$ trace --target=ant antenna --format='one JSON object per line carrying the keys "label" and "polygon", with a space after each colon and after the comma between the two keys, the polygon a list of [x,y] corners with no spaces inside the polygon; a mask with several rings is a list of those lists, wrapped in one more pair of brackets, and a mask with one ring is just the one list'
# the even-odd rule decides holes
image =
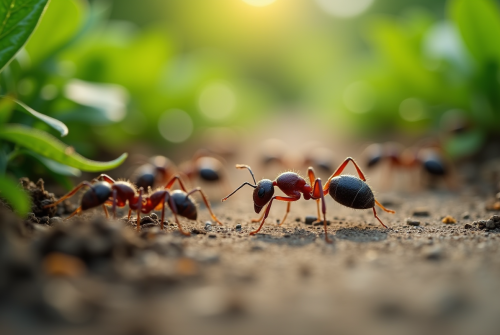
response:
{"label": "ant antenna", "polygon": [[250,167],[251,166],[241,164],[237,164],[234,166],[238,169],[246,169],[244,168],[248,169],[253,179],[255,185],[257,184],[253,173]]}
{"label": "ant antenna", "polygon": [[251,187],[255,188],[258,186],[250,184],[249,182],[246,182],[244,183],[234,191],[230,194],[221,200],[221,202],[224,202],[225,201],[231,196],[244,186],[247,185],[251,186]]}

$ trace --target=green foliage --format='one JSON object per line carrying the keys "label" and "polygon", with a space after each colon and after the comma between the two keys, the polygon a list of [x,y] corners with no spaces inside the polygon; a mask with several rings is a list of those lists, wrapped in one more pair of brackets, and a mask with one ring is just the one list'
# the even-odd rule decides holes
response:
{"label": "green foliage", "polygon": [[[96,88],[87,96],[91,103],[81,102],[74,103],[59,94],[70,81],[66,74],[58,74],[62,71],[53,65],[60,52],[82,37],[88,31],[98,15],[87,15],[87,7],[85,2],[78,0],[51,0],[45,16],[33,34],[47,2],[35,0],[28,1],[0,0],[0,70],[4,69],[0,75],[0,134],[0,196],[4,199],[21,215],[25,215],[29,209],[29,199],[12,178],[6,175],[7,171],[15,175],[31,169],[27,166],[19,165],[18,157],[31,157],[31,160],[19,160],[28,164],[33,160],[46,170],[48,174],[68,188],[72,186],[67,177],[80,175],[81,171],[100,172],[117,167],[127,158],[126,153],[111,162],[100,162],[89,160],[76,153],[74,148],[63,143],[49,133],[54,131],[65,137],[68,133],[68,128],[56,115],[67,115],[84,113],[90,110],[102,114],[108,113],[104,101],[93,99],[92,92],[99,92],[101,88]],[[33,32],[32,37],[25,47],[29,57],[24,53],[18,53]],[[30,106],[35,106],[53,116],[40,113]],[[117,121],[108,118],[107,123]],[[17,53],[18,58],[10,62]],[[104,94],[109,93],[102,88]]]}
{"label": "green foliage", "polygon": [[23,46],[35,29],[48,1],[49,0],[0,0],[0,72],[6,66]]}
{"label": "green foliage", "polygon": [[21,189],[19,184],[8,177],[4,175],[0,175],[0,197],[4,199],[12,206],[16,213],[22,216],[26,215],[30,209],[30,200],[28,194],[22,189]]}
{"label": "green foliage", "polygon": [[493,61],[500,62],[500,44],[495,42],[500,34],[500,12],[497,3],[490,0],[453,0],[449,2],[449,16],[458,28],[465,43],[470,53],[475,57],[478,62],[482,64]]}
{"label": "green foliage", "polygon": [[67,146],[52,136],[43,131],[38,130],[18,125],[6,125],[0,129],[0,138],[14,143],[20,146],[28,149],[38,154],[51,159],[57,162],[80,169],[85,171],[96,172],[112,169],[120,165],[127,157],[126,152],[115,160],[108,162],[100,162],[89,160],[76,153],[73,148]]}
{"label": "green foliage", "polygon": [[[1,111],[1,105],[5,104],[6,106],[10,106],[16,104],[18,108],[16,109],[32,116],[40,120],[59,132],[61,136],[66,136],[68,133],[68,129],[65,124],[58,120],[43,114],[39,113],[23,103],[15,99],[8,97],[3,97],[0,104],[0,113]],[[3,123],[5,122],[0,122],[0,124]]]}

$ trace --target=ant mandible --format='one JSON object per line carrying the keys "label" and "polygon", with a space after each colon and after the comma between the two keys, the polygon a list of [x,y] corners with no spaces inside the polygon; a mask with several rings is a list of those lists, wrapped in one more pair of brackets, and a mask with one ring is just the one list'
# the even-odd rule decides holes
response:
{"label": "ant mandible", "polygon": [[[381,223],[383,227],[388,228],[379,218],[375,209],[375,205],[379,206],[383,210],[390,213],[395,213],[394,211],[387,209],[378,202],[375,198],[372,191],[366,182],[365,176],[355,161],[351,157],[347,157],[344,161],[328,179],[328,180],[323,188],[321,179],[315,177],[315,173],[313,168],[309,166],[308,175],[311,185],[307,184],[306,180],[294,172],[286,172],[281,174],[273,181],[268,179],[264,179],[256,183],[254,175],[251,169],[248,165],[235,165],[239,169],[248,169],[253,178],[254,184],[247,182],[244,183],[229,195],[222,199],[222,203],[244,186],[248,185],[254,188],[253,197],[255,213],[259,213],[266,204],[268,204],[263,216],[261,223],[258,229],[249,234],[254,235],[260,231],[269,213],[273,200],[285,201],[288,202],[285,216],[281,224],[284,222],[290,210],[290,206],[291,202],[299,200],[302,192],[305,200],[311,199],[316,200],[319,207],[319,200],[321,200],[325,235],[325,242],[332,243],[327,234],[326,211],[324,196],[328,194],[336,201],[344,206],[356,209],[365,209],[372,208],[375,218]],[[359,178],[349,175],[341,175],[341,174],[349,162],[353,163],[357,171]],[[276,186],[285,193],[288,197],[278,196],[274,196],[274,186]]]}

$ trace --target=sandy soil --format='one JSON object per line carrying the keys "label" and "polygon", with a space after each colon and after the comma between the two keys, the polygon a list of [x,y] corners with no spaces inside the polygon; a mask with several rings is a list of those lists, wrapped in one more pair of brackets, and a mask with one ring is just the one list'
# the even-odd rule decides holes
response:
{"label": "sandy soil", "polygon": [[[380,218],[391,228],[385,229],[374,219],[370,210],[352,210],[339,205],[329,198],[327,202],[327,219],[331,221],[328,231],[333,244],[325,243],[322,227],[304,224],[305,217],[316,213],[315,202],[302,201],[294,203],[287,222],[279,227],[276,222],[284,215],[284,203],[275,205],[263,230],[256,237],[247,234],[258,225],[248,222],[254,215],[250,189],[222,204],[214,202],[214,210],[225,225],[204,229],[210,217],[205,209],[200,209],[198,222],[182,221],[183,226],[194,234],[190,237],[181,236],[172,223],[162,232],[156,219],[144,225],[141,234],[136,234],[133,222],[104,220],[100,211],[69,221],[33,219],[22,222],[4,212],[0,248],[0,334],[88,334],[92,332],[99,334],[268,334],[423,334],[497,334],[500,326],[500,267],[499,228],[481,229],[471,223],[500,213],[485,210],[490,199],[463,193],[427,192],[412,195],[395,193],[383,194],[378,198],[397,214],[380,213]],[[441,219],[449,214],[458,221],[454,224],[444,224]],[[407,217],[421,222],[419,226],[406,225]]]}

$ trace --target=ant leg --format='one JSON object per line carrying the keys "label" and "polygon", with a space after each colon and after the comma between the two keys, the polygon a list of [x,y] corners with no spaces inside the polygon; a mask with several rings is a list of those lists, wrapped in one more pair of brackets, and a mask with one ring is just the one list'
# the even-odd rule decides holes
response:
{"label": "ant leg", "polygon": [[380,203],[376,200],[375,201],[376,205],[380,207],[380,208],[386,212],[393,214],[396,212],[393,210],[387,209]]}
{"label": "ant leg", "polygon": [[262,220],[265,213],[265,209],[263,212],[262,210],[262,213],[259,218],[253,219],[251,219],[251,221],[252,223],[259,222]]}
{"label": "ant leg", "polygon": [[380,219],[377,215],[375,208],[376,207],[371,208],[373,209],[373,212],[376,219],[381,223],[383,227],[388,228]]}
{"label": "ant leg", "polygon": [[81,213],[82,209],[81,210],[81,206],[79,207],[70,215],[63,220],[67,220],[76,215]]}
{"label": "ant leg", "polygon": [[[311,186],[315,185],[315,178],[316,180],[315,173],[313,167],[309,167],[308,170],[308,174]],[[320,204],[319,193],[318,196],[316,200],[317,208],[317,214],[318,220],[320,217]]]}
{"label": "ant leg", "polygon": [[286,201],[290,201],[288,202],[295,201],[296,201],[300,199],[300,196],[299,198],[285,197],[280,196],[276,196],[272,198],[271,199],[268,206],[267,207],[265,212],[264,217],[258,229],[254,231],[251,232],[250,235],[254,235],[259,232],[264,224],[266,219],[268,216],[273,200]]}
{"label": "ant leg", "polygon": [[172,197],[168,194],[170,207],[174,216],[176,222],[178,226],[179,230],[181,234],[186,236],[190,236],[192,235],[188,232],[185,232],[182,227],[178,219],[177,214],[177,208],[174,201],[173,201]]}
{"label": "ant leg", "polygon": [[165,189],[169,189],[172,187],[176,180],[179,182],[181,189],[185,192],[187,192],[187,190],[180,176],[179,175],[175,175],[175,176],[171,178],[171,179],[164,188]]}
{"label": "ant leg", "polygon": [[288,202],[287,205],[287,209],[285,215],[283,219],[278,225],[279,226],[281,226],[285,221],[290,210],[291,202]]}
{"label": "ant leg", "polygon": [[[322,186],[321,179],[317,178],[314,184],[313,191],[313,197],[315,197],[319,195],[320,199],[316,200],[319,201],[321,198],[322,208],[323,218],[323,222],[325,234],[325,240],[328,244],[333,242],[328,236],[326,217],[326,206],[325,202],[324,193],[320,190],[322,190]],[[314,222],[321,222],[320,217],[318,214],[318,220]]]}
{"label": "ant leg", "polygon": [[86,181],[82,182],[72,190],[68,193],[60,198],[60,199],[53,203],[45,206],[42,208],[47,208],[56,206],[57,205],[67,199],[74,195],[77,192],[83,187],[85,186],[92,187],[92,184]]}
{"label": "ant leg", "polygon": [[112,204],[113,212],[113,218],[116,219],[116,214],[117,198],[117,191],[115,188],[113,191],[113,206]]}
{"label": "ant leg", "polygon": [[103,203],[102,207],[106,216],[107,219],[109,219],[109,215],[106,207]]}
{"label": "ant leg", "polygon": [[352,162],[356,169],[359,177],[361,180],[366,181],[366,179],[363,173],[360,168],[357,164],[352,157],[347,157],[344,161],[337,169],[328,179],[323,189],[323,193],[326,195],[328,193],[330,184],[332,179],[337,176],[341,174],[349,162]]}
{"label": "ant leg", "polygon": [[208,201],[206,196],[199,186],[196,188],[187,193],[186,197],[194,193],[194,192],[198,192],[200,193],[207,208],[213,220],[217,222],[219,225],[223,225],[218,219],[212,211],[211,207]]}
{"label": "ant leg", "polygon": [[161,222],[161,228],[159,229],[163,230],[164,229],[164,225],[163,221],[164,223],[165,206],[166,199],[167,195],[167,193],[165,193],[162,203],[162,207]]}
{"label": "ant leg", "polygon": [[108,175],[106,174],[102,174],[95,178],[95,180],[99,181],[103,181],[107,182],[111,184],[114,184],[115,182],[115,180]]}
{"label": "ant leg", "polygon": [[131,213],[132,213],[132,209],[129,208],[128,217],[128,221],[130,221]]}
{"label": "ant leg", "polygon": [[[139,190],[138,200],[137,204],[138,204],[136,211],[137,213],[137,231],[139,232],[141,229],[140,225],[141,217],[140,217],[142,206],[142,196],[143,190],[142,186]],[[130,208],[130,204],[129,202],[129,206]]]}

